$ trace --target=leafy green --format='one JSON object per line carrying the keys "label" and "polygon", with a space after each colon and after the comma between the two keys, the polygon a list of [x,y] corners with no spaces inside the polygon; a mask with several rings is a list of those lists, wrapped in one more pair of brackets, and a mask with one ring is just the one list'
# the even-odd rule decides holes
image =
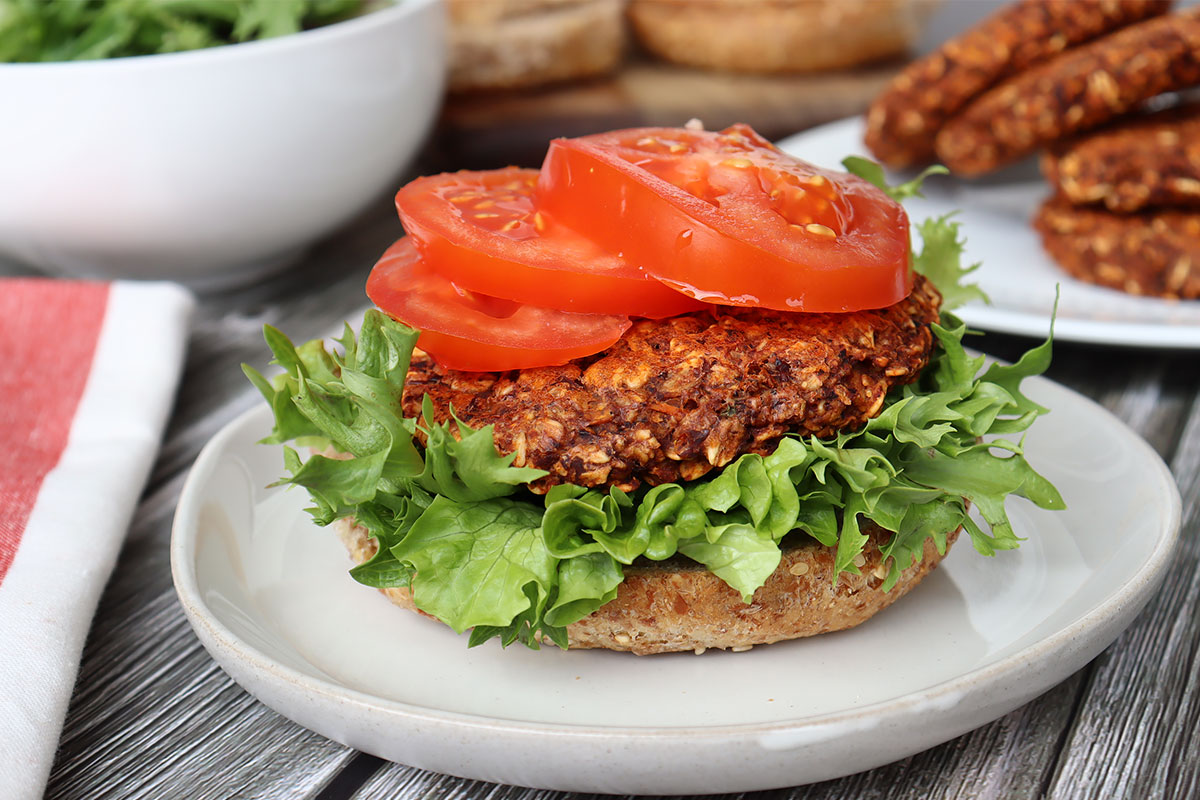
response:
{"label": "leafy green", "polygon": [[962,279],[979,268],[979,263],[964,267],[961,259],[965,246],[959,235],[960,225],[948,216],[927,219],[917,224],[916,228],[921,238],[922,248],[912,254],[914,270],[930,278],[943,294],[943,309],[952,310],[972,301],[990,302],[989,298],[977,284],[965,284]]}
{"label": "leafy green", "polygon": [[0,0],[0,62],[42,62],[88,60],[184,51],[281,36],[343,19],[361,11],[365,0]]}
{"label": "leafy green", "polygon": [[[350,572],[371,587],[410,587],[416,605],[460,632],[471,629],[470,646],[494,638],[535,648],[544,640],[566,647],[566,627],[613,600],[628,564],[682,555],[706,566],[748,601],[779,564],[784,538],[809,536],[836,549],[835,574],[859,572],[855,562],[864,545],[864,519],[894,533],[882,548],[889,571],[882,588],[894,587],[902,570],[921,559],[928,539],[944,552],[947,534],[962,525],[978,551],[988,555],[1020,544],[1003,507],[1007,496],[1023,496],[1044,509],[1064,508],[1061,496],[1026,460],[1020,441],[1007,438],[1024,432],[1045,409],[1021,392],[1020,381],[1047,369],[1052,348],[1049,340],[1011,365],[988,364],[962,347],[967,327],[948,312],[931,327],[939,345],[918,381],[890,392],[880,413],[861,428],[824,440],[789,434],[770,455],[747,454],[700,481],[651,487],[632,493],[558,484],[539,499],[525,487],[547,473],[511,465],[515,457],[496,452],[491,427],[474,429],[456,419],[437,424],[427,397],[420,418],[403,418],[400,399],[416,333],[375,310],[367,312],[356,338],[348,326],[334,351],[317,341],[297,347],[270,326],[264,336],[283,372],[270,381],[251,368],[243,368],[275,413],[275,427],[264,443],[305,442],[317,452],[306,460],[285,447],[286,484],[304,486],[315,504],[308,510],[320,525],[350,515],[378,542],[378,555]],[[930,273],[949,297],[960,292],[962,246],[955,223],[943,217],[921,225],[923,246],[913,265]],[[968,502],[978,508],[987,530],[967,514]]]}
{"label": "leafy green", "polygon": [[949,174],[949,170],[943,165],[933,165],[926,168],[915,178],[907,182],[893,186],[887,183],[886,174],[882,166],[877,163],[858,156],[850,156],[842,160],[842,164],[848,172],[866,180],[882,190],[895,201],[901,202],[912,197],[923,197],[922,190],[925,179],[932,175]]}
{"label": "leafy green", "polygon": [[504,627],[531,605],[525,586],[534,585],[533,601],[540,618],[557,570],[557,561],[543,547],[538,530],[542,515],[536,505],[503,497],[463,503],[438,495],[391,552],[400,562],[411,564],[416,572],[410,584],[415,604],[438,618],[460,633],[476,625]]}

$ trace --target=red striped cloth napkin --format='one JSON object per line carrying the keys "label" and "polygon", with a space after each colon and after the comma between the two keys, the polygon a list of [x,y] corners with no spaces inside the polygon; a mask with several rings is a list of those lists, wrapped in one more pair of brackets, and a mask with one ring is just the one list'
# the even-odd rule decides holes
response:
{"label": "red striped cloth napkin", "polygon": [[171,284],[102,283],[12,278],[0,280],[0,751],[0,799],[40,798],[52,763],[90,622],[159,447],[181,371],[192,302],[186,290]]}

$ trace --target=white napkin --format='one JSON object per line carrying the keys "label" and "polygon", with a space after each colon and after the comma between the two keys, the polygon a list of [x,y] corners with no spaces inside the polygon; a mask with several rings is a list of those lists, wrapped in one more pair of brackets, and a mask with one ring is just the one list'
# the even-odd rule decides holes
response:
{"label": "white napkin", "polygon": [[193,299],[182,288],[169,284],[97,283],[41,279],[0,279],[0,754],[0,799],[40,798],[50,770],[90,623],[159,447],[181,371]]}

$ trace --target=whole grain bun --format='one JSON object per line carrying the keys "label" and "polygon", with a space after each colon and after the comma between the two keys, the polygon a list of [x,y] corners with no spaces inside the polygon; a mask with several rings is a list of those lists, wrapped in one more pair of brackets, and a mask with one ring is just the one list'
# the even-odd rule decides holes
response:
{"label": "whole grain bun", "polygon": [[631,0],[628,13],[637,40],[650,52],[663,59],[682,65],[733,71],[765,73],[817,71],[844,68],[900,54],[909,48],[919,33],[930,4],[927,0]]}
{"label": "whole grain bun", "polygon": [[[834,586],[833,577],[835,549],[812,541],[785,549],[781,564],[746,605],[738,593],[702,566],[681,558],[643,566],[627,567],[616,598],[585,619],[567,627],[571,649],[601,648],[643,655],[690,650],[699,653],[709,648],[743,650],[754,646],[856,627],[903,596],[935,568],[945,555],[939,554],[932,540],[926,540],[922,561],[903,570],[897,584],[887,593],[880,588],[887,573],[878,546],[891,535],[868,522],[861,527],[869,538],[858,566],[860,574],[843,573]],[[363,563],[376,553],[376,544],[364,528],[342,519],[334,527],[356,563]],[[409,591],[401,587],[380,590],[395,604],[415,611]],[[947,536],[947,551],[958,535],[957,530]]]}
{"label": "whole grain bun", "polygon": [[449,89],[455,92],[480,90],[524,88],[604,74],[615,68],[622,58],[625,40],[621,0],[450,0],[450,62]]}

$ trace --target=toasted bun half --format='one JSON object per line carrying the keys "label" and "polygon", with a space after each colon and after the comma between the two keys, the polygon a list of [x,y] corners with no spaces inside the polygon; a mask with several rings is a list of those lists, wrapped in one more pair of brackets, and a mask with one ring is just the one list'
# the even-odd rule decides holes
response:
{"label": "toasted bun half", "polygon": [[524,88],[606,74],[617,66],[624,52],[625,38],[621,3],[617,0],[456,0],[449,5],[451,11],[449,88],[453,92]]}
{"label": "toasted bun half", "polygon": [[628,13],[637,40],[651,53],[667,61],[687,66],[751,73],[785,73],[842,69],[904,53],[919,34],[929,3],[912,0],[631,0]]}
{"label": "toasted bun half", "polygon": [[[785,549],[781,564],[746,605],[737,592],[703,567],[683,558],[627,568],[616,599],[567,629],[571,649],[601,648],[643,655],[691,650],[700,653],[710,648],[740,650],[764,644],[846,629],[860,624],[899,599],[931,572],[943,558],[930,539],[926,541],[922,561],[903,570],[897,584],[887,593],[880,589],[887,572],[878,547],[891,535],[868,522],[861,529],[870,537],[861,555],[860,574],[843,573],[834,586],[833,577],[835,549],[812,541]],[[364,528],[344,519],[334,524],[355,563],[363,563],[376,553],[376,544]],[[394,588],[380,590],[395,604],[416,611],[408,589]],[[956,530],[947,536],[947,551],[960,532]]]}

